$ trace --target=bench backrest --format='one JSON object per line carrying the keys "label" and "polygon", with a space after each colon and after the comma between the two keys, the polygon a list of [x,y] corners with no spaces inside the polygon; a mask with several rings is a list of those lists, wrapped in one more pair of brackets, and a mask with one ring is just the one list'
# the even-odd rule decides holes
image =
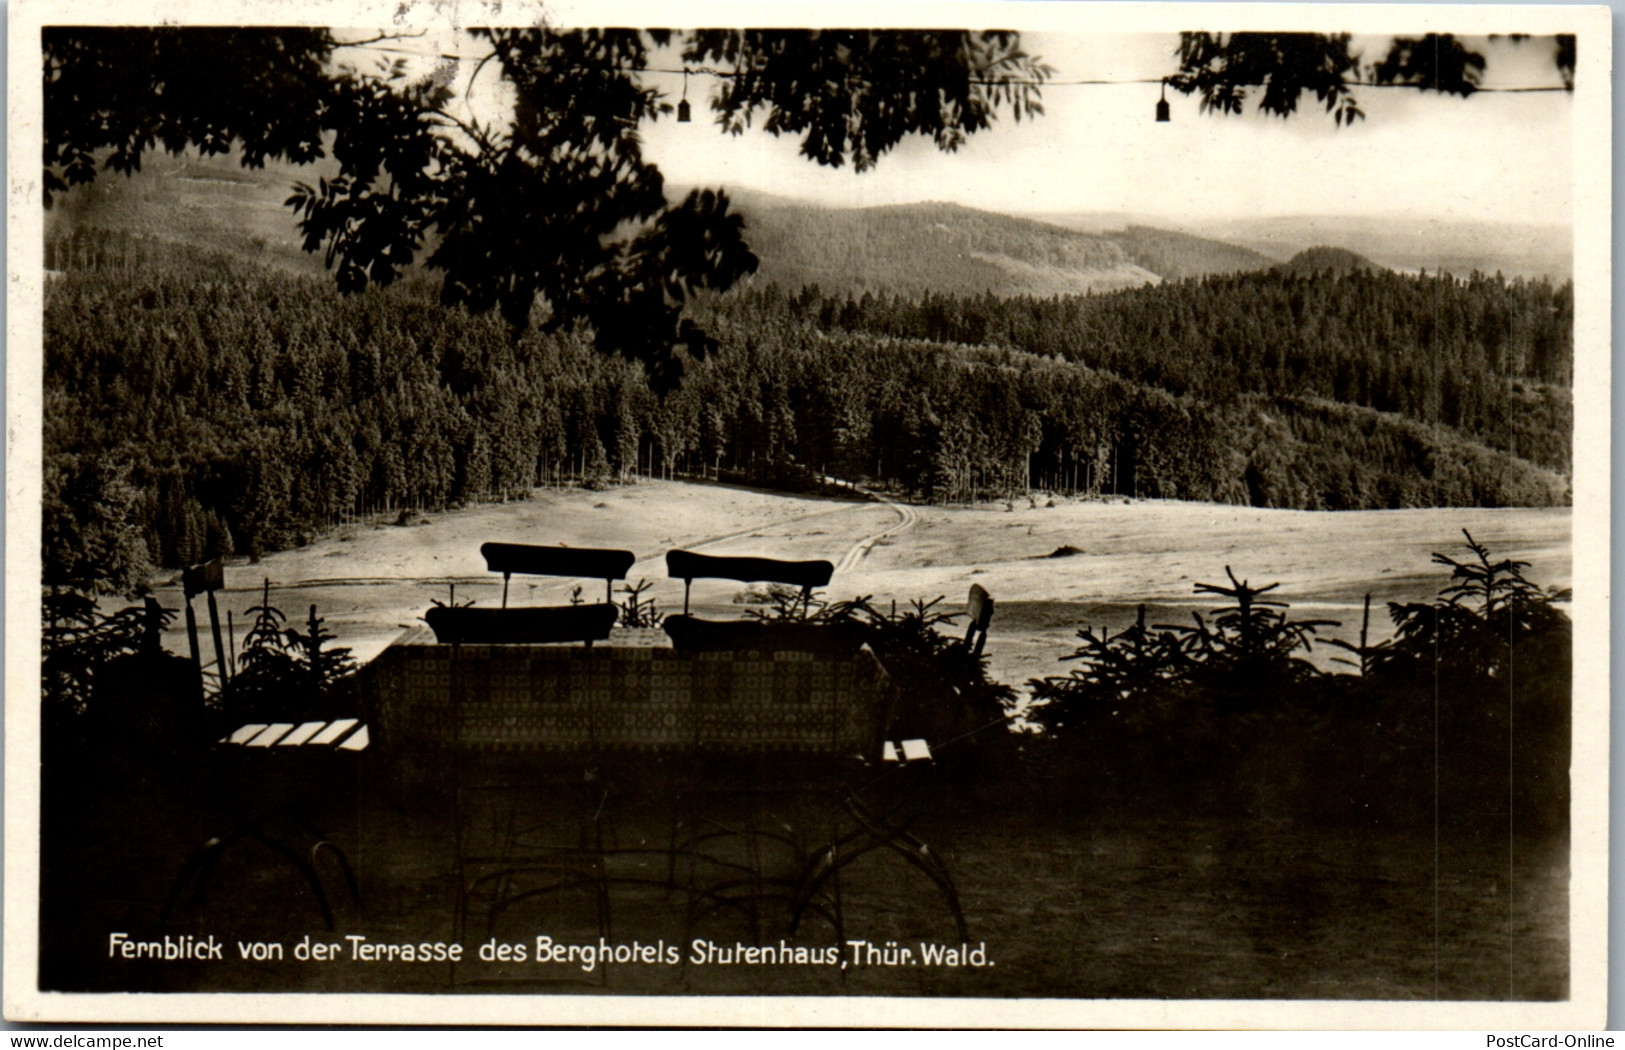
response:
{"label": "bench backrest", "polygon": [[688,612],[690,587],[694,579],[725,579],[747,582],[780,583],[800,587],[804,593],[810,593],[814,588],[827,586],[833,574],[834,565],[826,560],[796,561],[759,557],[712,556],[681,550],[672,550],[666,556],[669,577],[683,579],[685,583],[684,614]]}
{"label": "bench backrest", "polygon": [[636,560],[633,552],[624,550],[535,545],[511,543],[487,542],[480,547],[489,571],[502,572],[504,580],[503,609],[507,606],[508,584],[512,574],[601,579],[606,582],[606,603],[612,601],[614,581],[624,579]]}

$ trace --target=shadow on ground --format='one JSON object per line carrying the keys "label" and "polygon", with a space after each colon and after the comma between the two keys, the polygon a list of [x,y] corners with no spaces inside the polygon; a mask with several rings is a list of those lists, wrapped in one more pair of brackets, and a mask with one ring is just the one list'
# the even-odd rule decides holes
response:
{"label": "shadow on ground", "polygon": [[[692,875],[661,852],[671,840],[671,807],[659,791],[640,793],[603,818],[613,845],[607,913],[588,889],[547,894],[509,907],[492,921],[476,910],[463,937],[464,963],[356,960],[356,945],[453,942],[456,890],[451,805],[431,793],[404,800],[364,764],[353,786],[328,795],[324,819],[355,865],[362,904],[351,902],[330,854],[318,862],[336,914],[328,930],[308,884],[282,857],[249,839],[226,850],[201,899],[182,896],[167,924],[160,917],[175,880],[198,844],[227,831],[207,794],[160,770],[58,770],[44,780],[40,928],[41,988],[59,991],[504,993],[1427,1000],[1561,999],[1567,996],[1568,855],[1566,842],[1515,841],[1482,826],[1328,827],[1295,821],[1150,819],[1142,815],[964,802],[945,796],[914,829],[945,858],[957,883],[970,933],[968,957],[924,963],[922,944],[960,948],[953,920],[935,887],[892,853],[873,851],[845,870],[839,884],[845,939],[874,946],[839,953],[852,966],[830,965],[838,939],[828,918],[810,914],[793,937],[783,902],[755,908],[695,908]],[[219,960],[126,959],[110,939],[120,932],[135,942],[217,943]],[[633,953],[624,963],[535,962],[535,943],[597,945],[600,938]],[[486,942],[526,946],[526,962],[480,962]],[[336,946],[329,961],[294,957],[305,939]],[[243,959],[257,941],[282,959]]]}

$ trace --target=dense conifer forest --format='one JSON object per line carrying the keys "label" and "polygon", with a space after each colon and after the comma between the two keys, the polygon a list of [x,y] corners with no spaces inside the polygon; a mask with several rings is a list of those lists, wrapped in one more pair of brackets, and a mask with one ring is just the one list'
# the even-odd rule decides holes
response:
{"label": "dense conifer forest", "polygon": [[666,398],[650,392],[641,366],[599,353],[584,334],[513,334],[500,320],[440,307],[426,281],[341,298],[326,281],[122,234],[85,229],[49,242],[45,321],[45,583],[129,592],[153,566],[177,566],[221,552],[257,556],[358,516],[522,496],[535,485],[608,483],[637,475],[718,477],[788,488],[815,486],[824,475],[881,486],[916,500],[957,501],[1005,496],[1028,489],[1320,509],[1472,505],[1553,505],[1567,502],[1571,436],[1572,286],[1481,276],[1249,273],[1077,298],[837,297],[761,284],[695,305],[720,345]]}

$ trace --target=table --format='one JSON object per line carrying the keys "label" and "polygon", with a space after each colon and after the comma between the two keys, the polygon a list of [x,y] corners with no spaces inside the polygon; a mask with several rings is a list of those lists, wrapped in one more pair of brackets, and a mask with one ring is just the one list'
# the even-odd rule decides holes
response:
{"label": "table", "polygon": [[396,755],[462,749],[481,751],[652,751],[750,754],[773,752],[837,756],[876,755],[892,706],[892,682],[872,653],[864,649],[849,659],[822,658],[806,653],[685,653],[652,643],[648,633],[590,648],[567,645],[453,646],[436,644],[427,628],[409,631],[362,671],[362,700],[381,747]]}
{"label": "table", "polygon": [[[657,790],[674,806],[668,858],[716,860],[705,852],[716,832],[699,833],[696,806],[677,812],[684,799],[712,805],[723,794],[819,795],[847,816],[846,827],[807,847],[784,874],[750,870],[697,891],[715,903],[727,887],[775,885],[797,923],[821,889],[838,883],[838,871],[872,849],[886,847],[901,854],[941,888],[961,933],[965,925],[947,868],[909,831],[912,819],[893,806],[869,807],[853,786],[898,779],[886,771],[907,769],[903,779],[915,785],[930,756],[918,740],[902,746],[884,739],[895,705],[896,687],[874,654],[865,648],[849,656],[791,652],[688,652],[672,649],[661,632],[616,632],[606,645],[443,645],[425,628],[413,628],[391,645],[361,672],[362,711],[374,731],[374,747],[409,788],[450,787],[458,800],[459,929],[465,925],[470,888],[509,880],[519,868],[510,839],[498,850],[481,855],[467,845],[462,802],[472,768],[481,770],[488,785],[501,779],[492,770],[555,775],[555,784],[582,786],[583,772],[601,793],[579,835],[580,846],[531,851],[561,873],[545,889],[607,881],[603,826],[597,822],[613,781],[600,764],[615,765],[614,782],[641,766],[657,770]],[[748,825],[733,834],[757,835]]]}

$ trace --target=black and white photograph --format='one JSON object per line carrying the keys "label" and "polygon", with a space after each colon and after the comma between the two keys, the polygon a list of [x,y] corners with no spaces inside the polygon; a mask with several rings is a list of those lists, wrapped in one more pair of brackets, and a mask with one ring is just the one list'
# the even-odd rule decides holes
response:
{"label": "black and white photograph", "polygon": [[5,1013],[8,1021],[889,1027],[1600,1028],[1606,1015],[1611,52],[1607,8],[1025,3],[916,5],[80,4],[27,0],[10,8],[7,415]]}

